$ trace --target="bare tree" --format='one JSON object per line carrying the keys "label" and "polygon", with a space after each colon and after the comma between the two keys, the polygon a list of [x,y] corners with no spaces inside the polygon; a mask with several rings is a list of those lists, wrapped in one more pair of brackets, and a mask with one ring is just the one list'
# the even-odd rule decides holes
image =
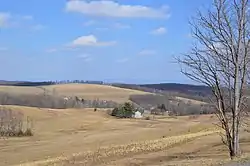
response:
{"label": "bare tree", "polygon": [[250,0],[214,0],[211,8],[206,13],[198,12],[198,17],[194,18],[190,22],[192,29],[192,36],[196,39],[196,43],[189,53],[185,54],[177,59],[181,67],[181,72],[191,79],[206,85],[210,87],[214,96],[213,101],[216,107],[217,116],[224,131],[223,143],[228,147],[231,159],[240,155],[239,138],[240,134],[239,132],[246,108],[245,105],[246,96],[244,90],[246,87],[249,76],[250,44]]}

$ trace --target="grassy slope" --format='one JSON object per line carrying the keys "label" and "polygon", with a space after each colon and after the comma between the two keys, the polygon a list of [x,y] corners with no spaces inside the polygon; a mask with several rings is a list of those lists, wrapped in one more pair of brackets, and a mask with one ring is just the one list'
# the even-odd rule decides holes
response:
{"label": "grassy slope", "polygon": [[82,97],[86,99],[97,99],[97,98],[105,100],[112,100],[118,102],[123,102],[127,101],[130,95],[143,94],[148,94],[148,93],[140,91],[127,89],[120,88],[104,85],[84,84],[66,84],[62,85],[54,85],[39,87],[31,87],[11,86],[0,86],[0,92],[4,92],[16,95],[29,94],[43,94],[43,90],[42,88],[46,89],[51,94],[52,94],[54,89],[57,94],[64,96],[77,96]]}
{"label": "grassy slope", "polygon": [[[163,136],[171,136],[184,134],[188,133],[188,129],[191,132],[196,132],[208,127],[210,126],[210,117],[204,117],[199,120],[191,120],[187,117],[183,117],[176,119],[171,119],[167,118],[159,120],[153,120],[149,121],[143,120],[122,120],[109,117],[103,112],[94,112],[93,109],[77,110],[71,109],[62,111],[13,106],[7,106],[22,112],[32,117],[34,121],[34,130],[35,134],[33,137],[25,138],[9,138],[5,140],[4,139],[0,140],[0,165],[9,165],[44,160],[49,156],[49,158],[54,158],[60,156],[70,156],[74,153],[80,153],[88,151],[88,150],[95,151],[100,147],[107,147],[115,145],[122,145],[132,142],[162,139]],[[199,124],[201,120],[203,124]]]}
{"label": "grassy slope", "polygon": [[[66,96],[76,96],[91,100],[95,99],[106,100],[111,100],[120,103],[128,101],[130,95],[141,95],[150,94],[150,93],[137,90],[128,89],[115,87],[106,85],[84,84],[62,84],[60,85],[53,85],[37,87],[33,87],[11,86],[0,86],[0,92],[10,93],[11,94],[15,95],[30,94],[34,95],[35,94],[41,94],[45,93],[43,89],[46,89],[49,94],[53,94],[53,91],[55,91],[57,95]],[[185,98],[183,97],[178,97],[176,98],[185,102],[189,101],[194,104],[204,104],[204,102],[199,101]]]}
{"label": "grassy slope", "polygon": [[[27,115],[32,117],[34,121],[34,126],[35,136],[28,138],[13,138],[0,140],[0,165],[9,165],[29,162],[31,166],[34,161],[40,161],[45,162],[44,165],[47,165],[46,160],[47,157],[54,159],[60,156],[72,156],[73,153],[81,153],[90,150],[95,152],[100,147],[107,147],[115,145],[125,145],[131,142],[138,142],[152,140],[160,140],[164,136],[166,137],[196,132],[209,127],[214,120],[207,116],[201,116],[197,119],[190,119],[187,117],[178,117],[177,119],[163,118],[149,121],[139,120],[119,120],[108,117],[104,112],[95,112],[91,109],[79,110],[72,109],[60,111],[56,110],[40,109],[27,107],[11,106],[7,106],[23,112]],[[179,145],[166,150],[155,152],[150,152],[144,153],[143,151],[132,156],[126,156],[121,158],[117,156],[103,160],[109,162],[114,159],[109,165],[119,165],[124,166],[128,163],[147,165],[160,165],[164,162],[171,164],[175,164],[184,165],[196,162],[198,166],[204,161],[207,163],[212,162],[210,159],[217,161],[228,157],[224,147],[220,143],[220,138],[214,136],[203,137],[196,140],[185,141],[191,144],[186,144],[181,141]],[[43,87],[52,92],[55,88],[58,94],[67,96],[74,95],[89,98],[97,98],[122,102],[127,100],[129,95],[134,94],[146,94],[146,93],[134,90],[130,90],[100,85],[66,84],[68,85],[55,85]],[[12,93],[17,95],[26,94],[43,93],[42,88],[32,87],[20,87],[0,86],[0,91]],[[247,140],[244,144],[244,149],[247,153],[250,148]],[[80,155],[77,159],[79,162],[85,160]]]}
{"label": "grassy slope", "polygon": [[94,99],[98,98],[101,99],[117,101],[122,102],[127,101],[130,95],[132,95],[139,94],[137,95],[144,94],[148,94],[148,93],[136,90],[124,89],[106,85],[83,84],[66,84],[64,85],[57,85],[47,86],[46,88],[50,90],[51,92],[53,89],[53,88],[61,95],[66,95],[70,96],[74,95],[82,97],[88,99]]}

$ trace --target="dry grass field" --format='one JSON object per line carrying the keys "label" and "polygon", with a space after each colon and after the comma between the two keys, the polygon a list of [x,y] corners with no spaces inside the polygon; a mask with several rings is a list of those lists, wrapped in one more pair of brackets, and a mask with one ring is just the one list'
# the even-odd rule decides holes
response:
{"label": "dry grass field", "polygon": [[[128,101],[130,95],[143,95],[150,94],[150,93],[137,90],[127,89],[110,86],[106,85],[86,84],[61,84],[57,85],[43,86],[37,87],[33,87],[11,86],[0,86],[0,92],[8,93],[10,94],[19,96],[26,95],[43,94],[45,88],[46,92],[47,93],[53,95],[53,93],[56,93],[56,95],[65,96],[76,96],[89,100],[93,100],[97,99],[104,100],[110,100],[118,103],[122,103]],[[189,102],[200,105],[201,104],[206,104],[205,102],[189,99],[181,97],[176,97],[176,99],[180,100],[186,103]]]}
{"label": "dry grass field", "polygon": [[[151,120],[145,120],[127,119],[123,120],[110,117],[102,110],[95,112],[91,109],[76,110],[76,109],[61,110],[41,109],[27,107],[13,106],[7,106],[13,109],[22,112],[26,115],[32,117],[34,124],[34,136],[23,138],[9,138],[0,140],[0,165],[21,165],[25,166],[46,165],[125,165],[163,165],[174,164],[183,165],[187,162],[195,161],[197,166],[203,162],[208,163],[228,158],[226,152],[221,153],[224,149],[220,142],[220,137],[216,134],[218,131],[210,122],[216,122],[215,118],[210,115],[200,116],[196,118],[184,117],[173,118],[169,117],[160,118],[156,117]],[[245,142],[247,146],[247,138]]]}
{"label": "dry grass field", "polygon": [[59,95],[74,96],[78,96],[84,98],[92,100],[97,98],[105,100],[110,100],[118,102],[123,102],[127,101],[130,95],[139,95],[148,94],[148,93],[136,90],[133,90],[121,88],[105,85],[84,84],[83,84],[67,84],[63,85],[59,85],[45,86],[45,88],[52,92],[54,88]]}
{"label": "dry grass field", "polygon": [[[228,155],[225,148],[221,143],[220,136],[218,135],[219,129],[215,127],[216,117],[211,115],[174,117],[162,116],[151,116],[150,120],[138,119],[117,119],[107,115],[106,110],[100,109],[94,113],[94,109],[67,109],[63,110],[49,109],[42,109],[29,107],[13,106],[5,106],[23,113],[27,116],[31,117],[33,121],[33,126],[34,136],[30,137],[10,138],[0,138],[0,166],[46,166],[50,165],[63,166],[116,166],[154,166],[177,165],[192,165],[196,166],[207,165],[212,165],[228,161]],[[146,94],[143,92],[99,85],[87,85],[72,84],[68,85],[60,85],[46,86],[45,88],[51,92],[55,89],[59,95],[77,95],[82,97],[108,99],[122,102],[128,100],[128,96],[132,94]],[[32,87],[5,87],[1,86],[0,91],[12,93],[19,95],[27,93],[38,94],[43,92],[42,88]],[[244,154],[250,153],[250,134],[244,133],[241,143]]]}
{"label": "dry grass field", "polygon": [[60,85],[54,85],[38,87],[32,87],[10,86],[0,86],[0,92],[4,92],[16,95],[29,94],[40,94],[44,93],[44,89],[46,89],[47,93],[52,94],[53,94],[53,90],[57,95],[66,96],[76,96],[91,100],[93,99],[108,100],[112,100],[119,103],[127,101],[130,95],[139,95],[148,94],[148,93],[140,91],[127,89],[119,88],[111,86],[105,85],[83,84],[62,84]]}

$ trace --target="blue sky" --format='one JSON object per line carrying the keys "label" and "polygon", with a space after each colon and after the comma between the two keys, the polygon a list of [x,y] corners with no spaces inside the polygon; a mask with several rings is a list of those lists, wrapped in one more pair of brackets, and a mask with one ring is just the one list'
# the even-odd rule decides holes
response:
{"label": "blue sky", "polygon": [[179,66],[173,62],[173,55],[177,56],[188,51],[192,42],[190,35],[190,28],[188,24],[189,18],[194,15],[198,8],[209,2],[204,0],[115,0],[34,0],[16,1],[18,0],[1,0],[0,11],[0,58],[1,64],[0,79],[11,80],[30,80],[34,81],[47,80],[81,79],[86,80],[98,80],[116,82],[139,83],[174,82],[185,83],[191,83],[188,79],[180,73]]}

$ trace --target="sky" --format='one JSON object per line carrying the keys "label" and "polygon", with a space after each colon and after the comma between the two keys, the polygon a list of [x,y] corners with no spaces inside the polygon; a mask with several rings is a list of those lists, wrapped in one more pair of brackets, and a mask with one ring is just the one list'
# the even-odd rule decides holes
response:
{"label": "sky", "polygon": [[0,11],[0,59],[1,65],[0,76],[0,80],[23,80],[34,81],[57,80],[95,80],[111,82],[138,83],[155,83],[164,82],[189,83],[193,82],[180,73],[180,66],[175,63],[174,55],[175,57],[187,52],[190,48],[193,40],[190,36],[190,27],[188,23],[189,19],[196,14],[197,9],[201,8],[209,2],[205,0],[89,0],[27,0],[23,1],[11,0],[1,0]]}

